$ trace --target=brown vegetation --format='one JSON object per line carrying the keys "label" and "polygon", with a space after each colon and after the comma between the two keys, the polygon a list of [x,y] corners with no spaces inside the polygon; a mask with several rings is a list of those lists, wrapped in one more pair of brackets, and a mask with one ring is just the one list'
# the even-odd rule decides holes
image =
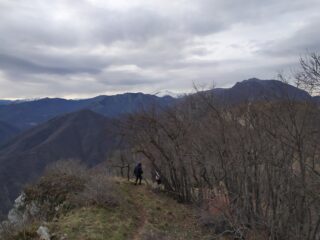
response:
{"label": "brown vegetation", "polygon": [[121,201],[121,195],[118,186],[113,183],[115,182],[111,180],[110,177],[103,175],[95,175],[97,176],[92,176],[90,180],[85,184],[83,191],[78,194],[74,197],[74,201],[77,205],[82,206],[88,206],[109,207],[114,207],[119,205]]}

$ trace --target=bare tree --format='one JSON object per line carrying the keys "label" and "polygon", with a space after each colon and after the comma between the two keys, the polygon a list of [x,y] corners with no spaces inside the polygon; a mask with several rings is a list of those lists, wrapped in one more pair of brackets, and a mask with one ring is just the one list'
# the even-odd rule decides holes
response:
{"label": "bare tree", "polygon": [[312,53],[310,54],[309,54],[305,57],[301,57],[300,59],[300,63],[301,69],[296,75],[296,81],[299,87],[302,87],[311,92],[315,92],[319,94],[320,88],[320,55],[316,53]]}
{"label": "bare tree", "polygon": [[[141,154],[162,177],[166,190],[182,201],[203,204],[214,212],[222,215],[236,236],[243,238],[251,231],[259,231],[269,239],[303,239],[314,240],[320,238],[320,159],[320,147],[318,139],[320,138],[320,112],[318,106],[310,99],[298,100],[284,91],[281,97],[266,98],[258,102],[244,102],[236,106],[230,106],[222,102],[209,91],[198,91],[170,109],[154,109],[131,115],[122,125],[127,139],[136,153]],[[317,55],[311,55],[312,62],[301,61],[301,73],[298,78],[300,85],[316,87],[319,71],[317,66],[319,58]]]}

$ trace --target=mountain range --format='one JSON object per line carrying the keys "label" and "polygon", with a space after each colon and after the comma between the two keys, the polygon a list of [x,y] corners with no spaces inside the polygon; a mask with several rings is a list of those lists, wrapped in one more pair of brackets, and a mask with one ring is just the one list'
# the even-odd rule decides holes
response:
{"label": "mountain range", "polygon": [[171,96],[159,97],[152,95],[140,93],[127,93],[111,96],[100,96],[88,99],[76,100],[70,100],[58,98],[46,98],[32,101],[5,103],[7,104],[0,105],[0,121],[6,122],[22,130],[28,129],[46,121],[56,116],[84,109],[88,109],[106,116],[109,117],[117,117],[122,114],[134,112],[144,108],[148,108],[153,105],[168,106],[175,100]]}
{"label": "mountain range", "polygon": [[[11,126],[21,130],[26,130],[57,116],[68,113],[84,109],[88,109],[108,117],[112,118],[121,116],[122,114],[131,113],[142,109],[151,107],[152,105],[165,106],[170,106],[182,98],[175,98],[167,95],[162,97],[148,94],[138,93],[126,93],[110,96],[98,96],[93,98],[77,100],[70,100],[59,98],[48,98],[24,101],[22,100],[16,101],[0,100],[0,121],[10,124]],[[228,105],[235,104],[245,101],[252,101],[282,99],[305,100],[310,100],[320,103],[320,97],[311,97],[307,92],[288,84],[275,80],[261,80],[254,78],[236,83],[232,88],[216,88],[209,91],[221,102]]]}
{"label": "mountain range", "polygon": [[9,104],[12,102],[9,100],[0,100],[0,105],[4,105]]}
{"label": "mountain range", "polygon": [[[23,185],[36,179],[41,175],[46,166],[56,161],[64,159],[78,159],[90,166],[93,166],[105,160],[110,152],[117,143],[117,137],[114,123],[124,114],[131,113],[154,106],[169,107],[184,99],[167,96],[161,97],[140,93],[127,93],[113,96],[99,96],[91,99],[75,100],[70,100],[55,98],[48,98],[31,101],[10,102],[6,101],[0,104],[0,209],[4,214],[11,206],[12,202],[21,190]],[[312,97],[306,92],[291,85],[274,80],[260,80],[255,78],[236,83],[233,87],[227,89],[217,88],[206,92],[214,95],[219,101],[225,104],[236,104],[246,101],[281,100],[291,99],[297,101],[303,101],[308,100],[320,103],[320,97]]]}

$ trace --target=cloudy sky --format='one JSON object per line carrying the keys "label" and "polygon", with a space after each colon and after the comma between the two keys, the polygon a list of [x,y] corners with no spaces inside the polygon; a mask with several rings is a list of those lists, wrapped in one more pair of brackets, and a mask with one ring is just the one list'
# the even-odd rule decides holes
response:
{"label": "cloudy sky", "polygon": [[229,87],[238,81],[252,77],[267,79],[274,78],[279,71],[289,71],[295,67],[299,57],[309,51],[320,51],[320,0],[136,0],[0,0],[0,99],[9,98],[35,98],[48,96],[53,97],[81,98],[104,94],[113,94],[125,92],[138,92],[155,93],[167,90],[173,92],[187,92],[191,90],[194,83],[203,86]]}

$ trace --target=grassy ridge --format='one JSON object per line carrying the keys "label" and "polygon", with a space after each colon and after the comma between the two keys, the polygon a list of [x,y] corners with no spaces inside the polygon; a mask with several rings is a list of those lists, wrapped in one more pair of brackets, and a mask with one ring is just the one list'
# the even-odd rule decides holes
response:
{"label": "grassy ridge", "polygon": [[108,239],[112,240],[133,239],[206,239],[208,238],[202,233],[200,228],[197,223],[192,211],[188,206],[180,204],[165,195],[155,193],[145,186],[136,186],[131,183],[120,180],[116,180],[123,196],[123,202],[118,207],[110,208],[88,207],[73,210],[60,218],[57,221],[50,224],[50,230],[55,233],[57,239],[65,236],[69,239],[97,240]]}

